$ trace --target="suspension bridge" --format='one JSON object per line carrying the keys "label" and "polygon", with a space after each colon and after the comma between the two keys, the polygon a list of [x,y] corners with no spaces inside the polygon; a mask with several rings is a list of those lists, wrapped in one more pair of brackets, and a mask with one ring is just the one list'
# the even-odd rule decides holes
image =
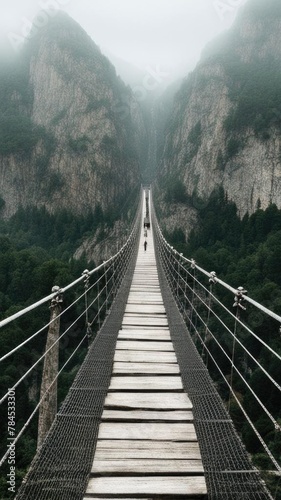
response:
{"label": "suspension bridge", "polygon": [[[280,329],[281,317],[251,299],[242,287],[234,288],[220,280],[213,271],[208,272],[172,248],[164,238],[151,205],[150,190],[146,189],[142,194],[140,206],[129,238],[117,254],[91,271],[86,270],[76,281],[63,288],[55,287],[51,294],[31,306],[0,322],[0,328],[5,328],[22,316],[28,315],[51,301],[51,321],[1,357],[0,362],[5,362],[49,328],[49,342],[43,355],[19,378],[12,388],[6,388],[0,401],[1,405],[7,403],[11,393],[16,395],[30,375],[44,362],[45,379],[38,402],[33,411],[11,439],[0,463],[4,467],[38,412],[40,433],[37,452],[25,477],[15,496],[16,500],[28,500],[145,499],[266,499],[275,498],[267,489],[259,471],[254,467],[228,412],[233,401],[271,462],[270,473],[280,475],[281,469],[277,455],[245,410],[240,393],[242,384],[266,419],[274,441],[280,439],[280,408],[267,408],[259,394],[254,391],[250,383],[248,365],[258,368],[275,391],[276,401],[280,401],[281,386],[268,369],[257,359],[244,338],[253,338],[274,362],[281,368],[281,356],[256,334],[253,327],[241,319],[241,313],[249,306],[268,319],[270,328]],[[89,345],[88,352],[63,403],[56,409],[56,387],[60,375],[87,341]],[[85,319],[86,327],[70,357],[60,369],[52,370],[58,363],[58,347],[69,337],[81,318]],[[54,332],[64,314],[76,304],[83,304],[80,315],[57,336]],[[229,402],[223,402],[208,369],[217,371],[227,390]],[[70,290],[75,290],[74,302],[63,309],[62,300]],[[222,303],[218,289],[228,294],[234,304],[229,307],[229,300]],[[98,331],[92,340],[94,325]],[[220,351],[219,359],[214,355]]]}

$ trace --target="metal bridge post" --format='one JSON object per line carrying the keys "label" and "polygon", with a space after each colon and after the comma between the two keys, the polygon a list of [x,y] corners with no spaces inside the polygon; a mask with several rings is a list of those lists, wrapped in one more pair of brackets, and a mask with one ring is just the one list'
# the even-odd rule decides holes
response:
{"label": "metal bridge post", "polygon": [[212,302],[213,286],[216,284],[217,280],[216,273],[217,272],[214,271],[210,272],[209,285],[210,287],[207,305],[208,312],[207,313],[207,317],[205,329],[202,351],[202,358],[204,361],[206,366],[208,367],[208,351],[206,348],[206,344],[208,340],[209,325],[211,309],[212,307]]}
{"label": "metal bridge post", "polygon": [[60,292],[60,287],[54,286],[51,292],[57,292],[57,295],[52,299],[50,307],[51,312],[50,321],[46,344],[46,351],[48,351],[44,359],[44,363],[41,386],[40,397],[42,400],[39,410],[38,431],[37,450],[41,446],[52,424],[57,412],[57,382],[56,378],[58,374],[59,358],[59,347],[60,317],[62,299],[62,295]]}
{"label": "metal bridge post", "polygon": [[247,289],[246,291],[242,286],[238,287],[234,298],[234,302],[233,307],[236,308],[236,316],[233,335],[232,354],[231,363],[230,384],[230,388],[228,406],[228,411],[230,410],[230,406],[233,387],[233,371],[235,363],[235,354],[236,340],[238,324],[238,320],[240,320],[240,316],[241,310],[246,310],[246,308],[243,304],[244,299],[243,294],[247,294]]}
{"label": "metal bridge post", "polygon": [[[197,316],[194,305],[195,297],[195,288],[196,268],[196,263],[194,259],[191,259],[191,268],[193,271],[193,275],[192,298],[191,303],[190,322],[190,332],[192,332],[192,326],[195,333],[197,334],[197,328],[196,330],[197,320]],[[195,317],[194,326],[193,323],[193,314],[195,311]]]}
{"label": "metal bridge post", "polygon": [[89,322],[89,317],[88,308],[89,310],[88,303],[88,297],[89,281],[90,277],[88,269],[87,269],[83,271],[82,276],[84,276],[85,297],[85,314],[86,318],[85,318],[87,337],[88,345],[88,349],[89,349],[91,342],[92,335],[91,326]]}

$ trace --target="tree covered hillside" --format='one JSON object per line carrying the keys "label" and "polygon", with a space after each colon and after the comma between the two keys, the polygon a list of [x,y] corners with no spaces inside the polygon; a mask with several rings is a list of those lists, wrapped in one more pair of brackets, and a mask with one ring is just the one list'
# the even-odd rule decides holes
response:
{"label": "tree covered hillside", "polygon": [[[77,279],[86,268],[95,268],[95,262],[86,262],[84,258],[75,261],[72,257],[74,251],[86,236],[94,235],[98,225],[102,236],[102,227],[113,222],[108,215],[104,215],[100,207],[85,216],[74,216],[65,210],[55,214],[50,214],[43,208],[31,207],[19,210],[9,221],[0,221],[0,320],[9,316],[50,294],[54,284],[63,287]],[[11,387],[44,353],[46,341],[46,330],[6,360],[1,362],[0,385],[0,399],[6,391],[6,387]],[[48,322],[50,317],[49,305],[45,304],[32,313],[17,320],[1,330],[0,358],[32,335]],[[40,390],[42,363],[21,383],[17,392],[17,426],[19,430],[32,412],[37,402]],[[17,444],[17,482],[21,482],[36,451],[37,439],[37,415]],[[84,343],[59,378],[58,403],[62,402],[87,351],[87,343]],[[85,333],[85,317],[77,322],[72,335],[61,343],[60,356],[60,368],[64,364],[77,345],[78,341]],[[78,304],[62,317],[61,332],[78,317],[81,312]],[[9,498],[5,474],[8,470],[5,464],[0,479],[0,499],[14,498],[13,492]],[[0,434],[5,437],[7,408],[3,403],[0,408]],[[70,291],[65,298],[63,307],[67,308],[74,298],[74,292]],[[3,439],[1,446],[0,455],[4,456],[6,443]]]}
{"label": "tree covered hillside", "polygon": [[[247,290],[249,296],[279,315],[281,311],[281,212],[273,203],[265,210],[258,209],[251,217],[247,214],[240,220],[235,204],[228,201],[222,188],[214,191],[208,202],[198,200],[198,222],[191,232],[187,241],[181,228],[175,228],[172,233],[163,232],[169,242],[189,259],[193,258],[199,266],[210,272],[215,271],[218,277],[236,289],[241,285]],[[281,423],[281,394],[267,379],[258,367],[250,364],[247,379],[253,389],[261,398],[266,407],[271,411],[279,423]],[[263,414],[253,398],[245,394],[243,386],[236,380],[239,396],[257,428],[265,432],[265,441],[281,463],[281,433],[272,434],[272,429],[268,428]],[[281,355],[281,333],[275,322],[265,318],[255,317],[250,305],[242,315],[242,321],[249,322],[255,333]],[[271,465],[259,444],[251,428],[243,419],[234,402],[231,407],[231,415],[249,451],[253,454],[255,463],[263,469],[270,469]],[[278,384],[281,384],[280,363],[270,357],[258,342],[252,338],[243,336],[242,341],[268,371]],[[210,361],[208,368],[220,388],[223,399],[227,400],[228,392],[220,380],[220,376],[215,366]],[[207,345],[221,366],[225,366],[224,357],[211,339]],[[215,288],[214,292],[229,309],[233,309],[233,300],[225,297],[225,289]],[[183,191],[183,187],[172,190],[173,200],[179,195],[182,204],[191,202]],[[226,352],[229,352],[229,339],[221,332],[217,333]],[[243,359],[238,362],[243,374],[248,360]],[[277,488],[278,492],[276,498],[281,498],[281,490]],[[171,196],[171,190],[167,190],[168,200]],[[226,378],[231,375],[227,371]]]}

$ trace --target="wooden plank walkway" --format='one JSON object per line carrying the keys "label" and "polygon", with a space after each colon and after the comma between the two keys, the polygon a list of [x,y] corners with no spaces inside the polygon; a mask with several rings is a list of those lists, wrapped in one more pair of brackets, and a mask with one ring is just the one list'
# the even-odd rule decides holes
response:
{"label": "wooden plank walkway", "polygon": [[179,369],[170,335],[158,279],[152,235],[152,229],[149,229],[147,240],[148,245],[145,253],[141,238],[136,266],[121,329],[118,336],[110,386],[105,402],[91,474],[84,500],[111,499],[115,498],[132,500],[173,499],[193,499],[206,498],[207,493],[199,447],[193,422],[192,405],[183,388]]}

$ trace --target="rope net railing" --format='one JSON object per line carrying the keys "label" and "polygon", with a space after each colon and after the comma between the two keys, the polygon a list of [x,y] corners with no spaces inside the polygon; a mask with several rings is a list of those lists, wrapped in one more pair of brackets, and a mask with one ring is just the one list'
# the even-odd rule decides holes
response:
{"label": "rope net railing", "polygon": [[[54,286],[51,294],[0,322],[0,331],[8,330],[15,339],[13,348],[7,350],[3,344],[0,349],[0,369],[2,373],[14,365],[19,367],[13,370],[12,379],[7,386],[2,385],[0,391],[0,411],[1,421],[7,423],[1,436],[0,455],[1,478],[5,478],[11,469],[11,463],[16,465],[15,469],[20,468],[25,464],[25,459],[20,456],[22,439],[29,440],[29,432],[34,435],[37,430],[39,410],[43,402],[49,400],[52,389],[63,375],[64,381],[75,377],[78,365],[82,365],[65,400],[61,406],[45,442],[40,446],[18,494],[17,498],[31,499],[57,498],[62,486],[64,474],[58,479],[59,485],[52,498],[49,488],[42,487],[42,476],[47,485],[54,473],[54,442],[58,439],[57,428],[64,421],[65,442],[68,434],[76,426],[76,435],[72,436],[79,447],[79,438],[85,447],[86,427],[77,421],[77,409],[71,409],[70,413],[74,413],[73,422],[67,422],[65,416],[69,414],[68,404],[71,399],[76,403],[73,397],[77,391],[79,377],[84,377],[85,366],[88,366],[90,353],[95,349],[91,370],[95,364],[102,365],[92,396],[84,403],[83,398],[88,397],[83,387],[79,409],[82,417],[92,418],[101,407],[102,396],[106,383],[99,383],[108,376],[105,372],[112,362],[114,349],[107,350],[108,343],[113,345],[118,330],[120,294],[125,297],[137,249],[140,233],[141,201],[127,241],[115,255],[92,270],[85,270],[79,278],[62,288]],[[69,473],[64,485],[69,494],[61,493],[59,498],[79,498],[78,489],[82,496],[85,478],[89,471],[89,457],[93,451],[93,431],[89,431],[88,445],[83,451],[87,456],[83,465],[75,463],[79,471],[82,466],[83,472],[71,490],[69,485]],[[43,366],[48,355],[56,348],[59,352],[59,365],[55,376],[49,381],[45,393],[39,395],[39,388],[42,376]],[[20,340],[17,335],[17,324],[33,324],[33,314],[36,318],[35,324],[40,326]],[[45,348],[47,333],[59,319],[60,329],[58,338]],[[66,447],[66,462],[70,460],[71,438]],[[30,365],[23,367],[21,361],[23,356],[30,359]],[[93,387],[94,381],[87,372],[87,387]],[[65,468],[62,448],[59,453],[62,469]],[[16,405],[19,400],[21,406],[26,402],[26,411]],[[56,318],[52,316],[52,308],[58,308]],[[93,402],[93,398],[100,403],[89,407],[89,401]],[[47,319],[48,305],[51,310],[51,319]],[[89,415],[82,410],[86,404],[89,408]],[[45,322],[39,325],[38,318],[46,318]],[[73,478],[74,465],[70,464],[70,470]],[[40,469],[44,461],[45,473]],[[21,478],[15,477],[17,486]],[[109,333],[112,329],[112,335],[109,343]],[[120,309],[122,311],[122,298]],[[67,412],[62,409],[67,407]],[[15,488],[10,492],[15,493]]]}
{"label": "rope net railing", "polygon": [[[250,298],[243,287],[234,288],[220,280],[214,271],[208,272],[197,265],[193,259],[188,259],[174,249],[164,238],[154,213],[153,222],[160,277],[162,272],[163,295],[173,295],[177,306],[173,308],[168,304],[172,301],[167,297],[165,304],[172,336],[176,349],[186,389],[193,403],[199,441],[202,448],[203,464],[207,473],[210,498],[238,498],[247,488],[247,482],[241,481],[242,487],[237,487],[239,470],[251,475],[250,485],[259,484],[256,474],[257,470],[250,461],[240,438],[244,440],[251,453],[257,454],[262,463],[261,468],[278,477],[281,472],[281,342],[280,333],[281,317]],[[249,489],[247,498],[272,498],[261,486],[262,494],[253,486],[252,497]],[[269,328],[276,333],[277,342],[273,347],[267,340]],[[265,328],[264,335],[260,335],[261,327]],[[225,456],[227,447],[230,451],[230,456]],[[233,426],[232,419],[236,425],[236,431]],[[227,493],[228,486],[231,492]]]}

